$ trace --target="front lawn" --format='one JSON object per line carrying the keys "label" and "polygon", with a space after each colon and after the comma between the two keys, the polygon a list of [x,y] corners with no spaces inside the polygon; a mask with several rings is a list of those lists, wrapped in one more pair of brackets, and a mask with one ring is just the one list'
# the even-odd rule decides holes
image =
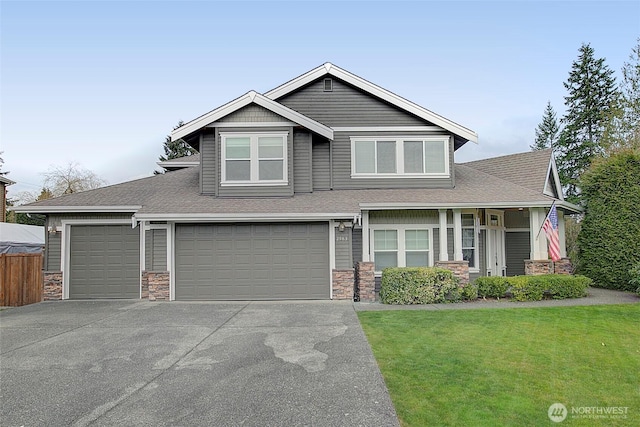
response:
{"label": "front lawn", "polygon": [[[623,426],[640,425],[640,305],[535,308],[417,311],[384,311],[358,312],[359,317],[383,375],[402,425],[407,426],[533,426],[546,425]],[[552,422],[546,413],[553,403],[563,403],[569,412],[567,418],[559,424]],[[613,411],[619,415],[598,415],[598,411]],[[595,412],[590,419],[588,412]]]}

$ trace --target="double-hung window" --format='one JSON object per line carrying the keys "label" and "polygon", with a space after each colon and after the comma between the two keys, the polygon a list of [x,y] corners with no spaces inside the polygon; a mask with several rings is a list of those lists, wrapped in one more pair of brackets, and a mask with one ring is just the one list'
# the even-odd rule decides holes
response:
{"label": "double-hung window", "polygon": [[351,137],[352,151],[352,177],[357,178],[386,177],[444,177],[449,176],[449,137],[389,137],[381,138]]}
{"label": "double-hung window", "polygon": [[222,147],[222,185],[287,185],[287,133],[263,133],[259,134],[243,133],[221,133]]}
{"label": "double-hung window", "polygon": [[468,261],[469,268],[473,269],[477,268],[476,260],[477,256],[477,250],[476,246],[477,242],[475,224],[475,218],[474,214],[461,214],[462,230],[462,246],[463,260]]}
{"label": "double-hung window", "polygon": [[375,267],[375,271],[379,272],[388,267],[415,267],[428,266],[432,264],[430,253],[431,249],[430,244],[430,235],[431,231],[428,229],[416,229],[414,225],[407,228],[403,226],[396,226],[399,228],[373,229],[373,255]]}

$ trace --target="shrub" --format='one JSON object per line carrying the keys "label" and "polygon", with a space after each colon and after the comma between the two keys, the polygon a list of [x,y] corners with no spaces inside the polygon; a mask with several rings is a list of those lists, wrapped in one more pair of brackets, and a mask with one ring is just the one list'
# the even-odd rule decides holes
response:
{"label": "shrub", "polygon": [[500,298],[504,297],[509,287],[509,283],[506,277],[494,276],[489,277],[480,277],[476,279],[475,283],[477,286],[478,296],[484,298],[488,297],[491,298]]}
{"label": "shrub", "polygon": [[572,276],[570,275],[545,275],[543,276],[539,276],[546,284],[545,289],[549,296],[554,299],[578,298],[587,296],[587,290],[592,284],[592,280],[587,277],[579,275]]}
{"label": "shrub", "polygon": [[389,304],[424,304],[460,300],[459,282],[450,270],[433,267],[413,267],[411,268],[388,268],[383,270],[382,275],[380,295],[382,303]]}
{"label": "shrub", "polygon": [[580,185],[585,207],[584,218],[578,238],[579,254],[578,272],[592,278],[595,286],[612,289],[636,291],[637,285],[631,285],[630,270],[640,262],[640,187],[640,153],[628,151],[616,154],[595,163],[582,177]]}
{"label": "shrub", "polygon": [[472,301],[477,299],[478,297],[478,287],[476,284],[472,283],[467,283],[461,286],[460,287],[460,291],[461,297],[463,300],[467,300]]}
{"label": "shrub", "polygon": [[538,301],[543,299],[545,288],[545,282],[543,278],[545,276],[516,276],[508,278],[508,281],[510,285],[510,290],[512,297],[515,301]]}

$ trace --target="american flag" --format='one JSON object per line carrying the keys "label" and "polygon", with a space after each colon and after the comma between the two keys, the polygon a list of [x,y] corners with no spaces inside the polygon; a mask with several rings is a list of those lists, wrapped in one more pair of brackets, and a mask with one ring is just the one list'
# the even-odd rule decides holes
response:
{"label": "american flag", "polygon": [[558,220],[556,207],[554,202],[544,222],[542,227],[546,235],[549,244],[548,248],[550,257],[553,261],[557,261],[561,258],[560,253],[560,249],[558,227]]}

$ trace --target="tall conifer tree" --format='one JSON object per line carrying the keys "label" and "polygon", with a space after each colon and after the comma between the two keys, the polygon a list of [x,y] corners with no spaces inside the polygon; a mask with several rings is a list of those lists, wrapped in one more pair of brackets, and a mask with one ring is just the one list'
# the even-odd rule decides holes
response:
{"label": "tall conifer tree", "polygon": [[534,144],[529,147],[534,151],[549,148],[556,148],[556,144],[558,139],[559,129],[556,113],[551,105],[550,101],[548,101],[541,124],[539,123],[535,131],[535,139]]}
{"label": "tall conifer tree", "polygon": [[566,112],[561,121],[564,126],[558,141],[558,156],[557,161],[560,178],[568,200],[576,203],[580,201],[580,191],[578,185],[580,175],[589,167],[594,156],[603,153],[602,137],[612,115],[619,105],[620,95],[612,70],[605,64],[605,58],[595,59],[593,48],[588,44],[584,44],[580,47],[578,58],[572,65],[568,80],[564,84],[567,91],[565,98]]}

